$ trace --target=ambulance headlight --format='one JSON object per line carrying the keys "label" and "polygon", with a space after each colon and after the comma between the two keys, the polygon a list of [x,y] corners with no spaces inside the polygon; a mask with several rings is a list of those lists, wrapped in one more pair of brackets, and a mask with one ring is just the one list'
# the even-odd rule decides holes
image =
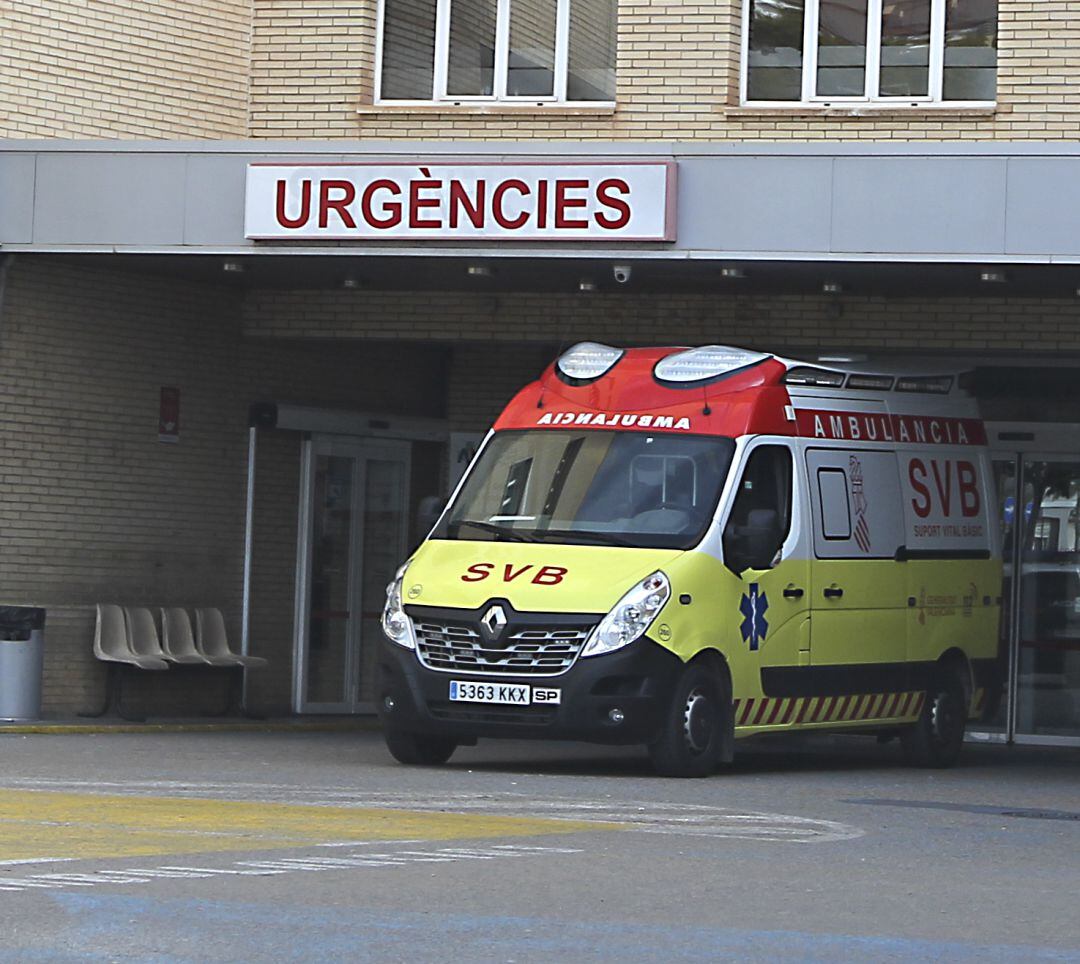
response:
{"label": "ambulance headlight", "polygon": [[583,657],[599,655],[615,651],[632,643],[646,632],[666,603],[671,593],[669,580],[663,572],[657,571],[627,592],[593,630],[582,652]]}
{"label": "ambulance headlight", "polygon": [[393,642],[406,648],[415,649],[415,638],[411,619],[404,611],[402,604],[402,591],[403,579],[409,563],[405,562],[396,572],[393,580],[387,586],[385,603],[381,623],[385,635]]}

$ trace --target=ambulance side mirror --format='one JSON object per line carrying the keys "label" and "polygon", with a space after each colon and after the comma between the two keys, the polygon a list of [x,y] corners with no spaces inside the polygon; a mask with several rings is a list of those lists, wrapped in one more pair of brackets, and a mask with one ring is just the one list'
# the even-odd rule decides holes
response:
{"label": "ambulance side mirror", "polygon": [[732,569],[738,573],[747,568],[756,569],[766,569],[771,567],[782,542],[782,534],[778,512],[774,509],[755,509],[748,513],[746,524],[740,528],[736,535],[733,557],[728,561]]}

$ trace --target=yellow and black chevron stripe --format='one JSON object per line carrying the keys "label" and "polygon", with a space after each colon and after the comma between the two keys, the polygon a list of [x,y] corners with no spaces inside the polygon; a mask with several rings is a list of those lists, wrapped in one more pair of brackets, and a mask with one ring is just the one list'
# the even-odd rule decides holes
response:
{"label": "yellow and black chevron stripe", "polygon": [[751,698],[734,702],[736,727],[798,726],[905,719],[915,719],[921,711],[925,697],[925,691],[908,691],[896,693],[860,694],[814,697]]}

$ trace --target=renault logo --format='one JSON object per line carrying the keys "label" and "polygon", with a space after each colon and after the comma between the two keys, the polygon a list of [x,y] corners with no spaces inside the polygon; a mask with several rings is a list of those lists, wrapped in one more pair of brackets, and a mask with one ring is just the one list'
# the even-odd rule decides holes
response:
{"label": "renault logo", "polygon": [[494,641],[498,639],[507,623],[507,617],[503,608],[500,605],[496,604],[490,607],[480,619],[481,626],[485,630],[485,634],[489,640]]}

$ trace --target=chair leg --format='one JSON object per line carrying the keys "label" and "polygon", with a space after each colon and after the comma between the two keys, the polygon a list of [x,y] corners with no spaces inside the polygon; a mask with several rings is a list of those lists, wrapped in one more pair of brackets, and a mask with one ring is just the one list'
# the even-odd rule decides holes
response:
{"label": "chair leg", "polygon": [[[142,723],[146,721],[146,715],[138,716],[134,716],[126,713],[123,707],[122,694],[122,681],[123,677],[122,673],[117,673],[116,702],[116,715],[120,718],[128,722]],[[118,666],[118,669],[123,670],[123,666]]]}
{"label": "chair leg", "polygon": [[76,714],[81,718],[100,718],[115,710],[117,691],[116,679],[120,668],[119,664],[108,662],[106,668],[105,700],[100,710],[93,712],[81,712]]}

